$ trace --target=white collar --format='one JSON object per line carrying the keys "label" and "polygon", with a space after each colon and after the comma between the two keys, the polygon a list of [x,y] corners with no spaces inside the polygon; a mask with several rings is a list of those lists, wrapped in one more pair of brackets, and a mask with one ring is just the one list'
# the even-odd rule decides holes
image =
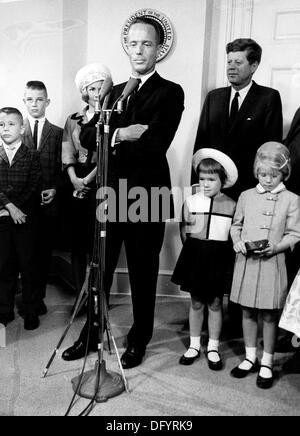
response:
{"label": "white collar", "polygon": [[17,149],[21,146],[22,142],[21,140],[19,141],[15,144],[14,145],[12,148],[11,145],[6,144],[3,140],[2,142],[3,147],[4,145],[5,150],[11,151],[14,150],[19,150]]}
{"label": "white collar", "polygon": [[40,118],[34,118],[28,114],[28,119],[30,123],[30,125],[34,125],[35,121],[38,121],[39,123],[40,124],[45,123],[46,118],[45,116]]}
{"label": "white collar", "polygon": [[[271,191],[269,192],[272,194],[276,194],[286,189],[286,188],[283,182],[281,182]],[[260,183],[256,185],[257,192],[261,194],[268,192],[268,191],[265,190]]]}
{"label": "white collar", "polygon": [[234,89],[231,85],[231,95],[234,96],[236,92],[239,92],[239,94],[242,100],[245,98],[253,83],[252,79],[249,84],[243,88],[239,90]]}
{"label": "white collar", "polygon": [[147,74],[137,77],[133,75],[129,76],[136,79],[140,79],[141,81],[141,83],[139,87],[140,88],[156,71],[156,70],[153,71]]}

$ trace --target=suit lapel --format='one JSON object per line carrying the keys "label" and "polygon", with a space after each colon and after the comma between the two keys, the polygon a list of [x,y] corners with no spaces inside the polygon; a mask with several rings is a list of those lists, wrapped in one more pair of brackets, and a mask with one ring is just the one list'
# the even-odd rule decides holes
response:
{"label": "suit lapel", "polygon": [[27,147],[22,143],[15,155],[12,161],[10,166],[12,167],[18,160],[22,159],[24,155],[28,152]]}
{"label": "suit lapel", "polygon": [[43,149],[47,142],[47,140],[51,130],[51,126],[47,119],[46,119],[43,127],[38,150],[40,151]]}
{"label": "suit lapel", "polygon": [[31,130],[30,124],[28,119],[25,119],[24,126],[25,124],[25,131],[23,135],[23,141],[26,146],[32,149],[35,149],[34,143]]}
{"label": "suit lapel", "polygon": [[2,158],[9,166],[9,161],[6,153],[4,149],[4,147],[1,143],[0,146],[0,158]]}
{"label": "suit lapel", "polygon": [[153,89],[157,88],[157,83],[160,79],[159,73],[155,72],[142,86],[139,91],[135,94],[129,99],[128,106],[126,112],[127,113],[129,114],[135,110],[143,101],[148,99],[150,93],[151,96]]}
{"label": "suit lapel", "polygon": [[229,120],[229,105],[231,92],[231,88],[230,86],[224,89],[224,95],[222,99],[220,101],[220,110],[223,116],[221,116],[221,131],[225,133],[228,132]]}

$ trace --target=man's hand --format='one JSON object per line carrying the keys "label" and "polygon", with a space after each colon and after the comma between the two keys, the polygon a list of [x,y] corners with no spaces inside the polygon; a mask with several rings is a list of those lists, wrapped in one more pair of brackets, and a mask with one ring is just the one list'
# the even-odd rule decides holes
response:
{"label": "man's hand", "polygon": [[42,198],[42,204],[50,204],[53,200],[56,194],[56,190],[52,188],[51,189],[43,190],[41,194]]}
{"label": "man's hand", "polygon": [[86,182],[84,178],[79,178],[75,176],[76,177],[72,177],[71,181],[73,185],[74,189],[74,190],[78,191],[82,191],[85,193],[87,193],[90,189],[90,187],[86,186]]}
{"label": "man's hand", "polygon": [[139,140],[143,133],[147,130],[149,126],[147,125],[138,124],[134,124],[127,127],[119,128],[116,140],[119,141],[135,141]]}
{"label": "man's hand", "polygon": [[239,242],[235,243],[233,247],[235,252],[238,253],[240,252],[245,255],[247,254],[247,252],[244,241],[237,241]]}
{"label": "man's hand", "polygon": [[26,214],[25,214],[17,207],[12,203],[10,203],[5,206],[9,213],[15,224],[22,224],[26,222]]}

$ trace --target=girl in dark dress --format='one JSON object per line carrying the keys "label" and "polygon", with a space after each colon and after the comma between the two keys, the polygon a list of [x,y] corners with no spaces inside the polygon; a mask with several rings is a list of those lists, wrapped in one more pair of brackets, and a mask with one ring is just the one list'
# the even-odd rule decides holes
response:
{"label": "girl in dark dress", "polygon": [[200,343],[204,314],[204,306],[208,305],[208,322],[209,338],[207,354],[209,368],[213,370],[220,370],[223,365],[218,351],[222,322],[222,300],[233,259],[231,245],[229,241],[229,232],[235,209],[235,202],[220,191],[221,189],[233,186],[237,179],[237,169],[232,160],[226,154],[214,149],[204,148],[197,151],[193,158],[193,168],[198,172],[199,178],[198,192],[188,197],[184,203],[180,230],[183,247],[179,257],[171,280],[180,286],[183,291],[191,292],[191,303],[189,315],[190,333],[190,345],[186,353],[180,358],[179,363],[185,365],[192,364],[200,355]]}

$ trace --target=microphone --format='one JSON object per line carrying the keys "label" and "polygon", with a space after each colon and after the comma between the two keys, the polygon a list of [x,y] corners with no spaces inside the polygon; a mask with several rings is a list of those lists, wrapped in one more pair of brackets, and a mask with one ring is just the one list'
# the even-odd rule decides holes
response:
{"label": "microphone", "polygon": [[108,77],[104,80],[99,93],[96,97],[95,95],[95,113],[99,113],[101,112],[101,108],[100,101],[101,103],[110,91],[113,85],[113,83],[111,77]]}
{"label": "microphone", "polygon": [[102,101],[105,97],[110,91],[113,85],[113,83],[111,77],[107,77],[104,81],[100,90],[99,97],[99,99],[102,103]]}
{"label": "microphone", "polygon": [[117,110],[119,113],[122,112],[123,108],[123,100],[125,100],[138,86],[141,80],[136,78],[130,77],[123,90],[121,95],[118,100],[117,105]]}

